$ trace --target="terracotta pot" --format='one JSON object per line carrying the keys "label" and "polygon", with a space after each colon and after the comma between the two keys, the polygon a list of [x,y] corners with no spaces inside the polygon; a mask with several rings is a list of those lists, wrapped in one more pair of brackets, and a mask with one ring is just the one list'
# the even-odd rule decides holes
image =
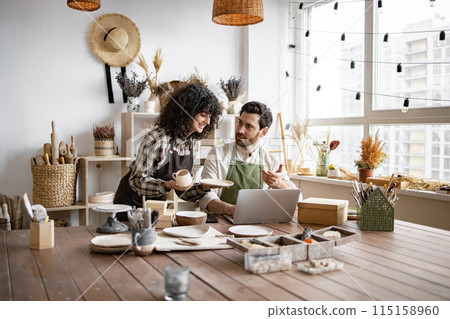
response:
{"label": "terracotta pot", "polygon": [[359,180],[365,184],[368,177],[373,177],[374,175],[374,169],[360,168],[359,169]]}

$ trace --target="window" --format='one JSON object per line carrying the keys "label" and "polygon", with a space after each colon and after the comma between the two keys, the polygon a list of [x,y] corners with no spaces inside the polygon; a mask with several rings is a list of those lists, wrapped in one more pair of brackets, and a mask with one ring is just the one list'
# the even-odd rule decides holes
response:
{"label": "window", "polygon": [[[383,1],[383,13],[379,15],[375,1],[352,1],[339,3],[337,15],[333,13],[334,2],[314,1],[305,2],[302,14],[297,14],[298,3],[290,3],[289,41],[295,42],[295,49],[288,49],[289,72],[295,80],[296,97],[289,101],[290,107],[303,117],[310,116],[310,132],[318,136],[330,129],[341,142],[339,148],[331,153],[331,161],[355,172],[353,160],[359,157],[359,146],[362,138],[379,131],[381,136],[386,143],[387,161],[377,173],[389,175],[395,172],[436,179],[448,178],[450,171],[450,112],[450,98],[449,77],[445,73],[450,74],[450,37],[448,33],[445,43],[439,40],[439,31],[450,29],[450,1],[437,1],[434,8],[429,7],[428,1],[418,0]],[[400,112],[406,98],[410,98],[406,114]],[[346,32],[345,44],[340,40],[342,32]],[[369,42],[373,43],[372,51],[363,45]],[[389,34],[387,46],[383,42],[385,33]],[[350,61],[355,61],[355,69],[350,68]],[[403,72],[397,72],[400,64]],[[304,36],[309,29],[309,37]],[[373,22],[365,24],[365,20]],[[360,99],[356,99],[358,91]],[[314,57],[318,57],[316,64]]]}

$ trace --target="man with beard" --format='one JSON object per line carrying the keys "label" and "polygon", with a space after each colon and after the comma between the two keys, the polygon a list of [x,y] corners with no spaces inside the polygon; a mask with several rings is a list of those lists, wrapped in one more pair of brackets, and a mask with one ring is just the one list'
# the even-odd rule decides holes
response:
{"label": "man with beard", "polygon": [[296,188],[295,184],[289,180],[288,175],[276,158],[263,149],[260,144],[260,139],[266,135],[273,121],[272,113],[266,105],[259,102],[253,101],[245,104],[241,108],[239,120],[235,132],[235,142],[225,144],[217,147],[210,151],[206,159],[202,173],[202,179],[216,179],[233,181],[234,185],[229,188],[217,189],[208,193],[200,199],[200,207],[206,209],[213,214],[221,214],[234,215],[238,193],[240,189],[289,189]]}

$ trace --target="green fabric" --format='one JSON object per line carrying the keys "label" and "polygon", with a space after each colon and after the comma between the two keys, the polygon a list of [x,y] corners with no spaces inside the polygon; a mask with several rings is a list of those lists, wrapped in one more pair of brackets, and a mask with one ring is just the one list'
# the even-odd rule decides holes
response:
{"label": "green fabric", "polygon": [[236,161],[236,154],[237,148],[235,143],[234,145],[230,165],[227,173],[226,180],[233,181],[234,185],[229,188],[224,188],[221,195],[220,199],[230,204],[235,205],[237,201],[238,193],[240,189],[262,189],[263,185],[262,171],[260,170],[264,169],[263,160],[263,152],[261,146],[259,150],[260,160],[259,164],[246,163],[241,161]]}

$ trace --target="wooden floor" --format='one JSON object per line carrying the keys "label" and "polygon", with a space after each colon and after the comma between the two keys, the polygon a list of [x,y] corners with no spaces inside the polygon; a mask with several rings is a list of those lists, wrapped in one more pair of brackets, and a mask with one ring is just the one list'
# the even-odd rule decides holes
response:
{"label": "wooden floor", "polygon": [[[244,254],[236,249],[184,252],[155,253],[147,257],[136,257],[133,252],[123,255],[104,255],[91,253],[88,246],[95,233],[95,226],[68,227],[55,229],[55,248],[46,250],[29,250],[29,232],[25,230],[0,232],[0,300],[163,300],[163,268],[175,264],[188,266],[192,272],[189,300],[450,300],[450,232],[396,220],[394,232],[362,232],[360,240],[336,248],[335,259],[344,263],[344,271],[336,271],[318,275],[308,275],[297,270],[295,265],[288,271],[255,275],[244,270]],[[302,232],[296,223],[266,225],[274,229],[274,234],[297,233]],[[226,233],[231,224],[220,218],[220,224],[210,224],[220,231]],[[351,220],[340,226],[358,230],[357,224]],[[310,225],[314,229],[323,227]]]}

